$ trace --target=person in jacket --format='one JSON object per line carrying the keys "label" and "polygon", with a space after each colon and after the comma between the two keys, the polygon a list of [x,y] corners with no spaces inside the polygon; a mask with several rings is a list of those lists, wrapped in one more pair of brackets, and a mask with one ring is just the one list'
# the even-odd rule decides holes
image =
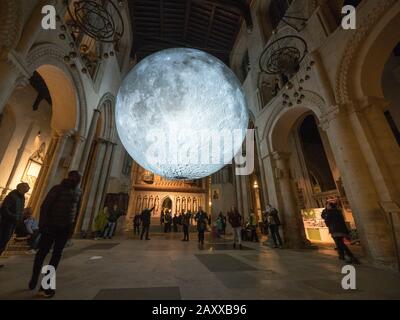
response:
{"label": "person in jacket", "polygon": [[119,206],[115,205],[109,210],[108,220],[106,228],[104,232],[103,238],[106,239],[112,239],[116,226],[116,224],[118,220],[121,215],[118,209],[118,207]]}
{"label": "person in jacket", "polygon": [[182,241],[189,241],[189,229],[192,215],[190,210],[187,211],[187,212],[182,215],[182,224],[183,228],[184,238]]}
{"label": "person in jacket", "polygon": [[[82,197],[82,192],[79,187],[81,180],[81,176],[79,172],[75,171],[70,171],[66,180],[65,178],[61,184],[55,186],[49,191],[42,204],[40,212],[39,228],[41,233],[41,238],[39,244],[39,248],[34,261],[32,275],[29,285],[29,290],[34,290],[37,286],[43,263],[51,248],[53,247],[52,255],[50,260],[49,265],[57,269],[61,259],[64,248],[68,240],[72,236],[79,211]],[[44,290],[42,286],[38,292],[46,297],[51,297],[55,295],[55,290],[49,289]]]}
{"label": "person in jacket", "polygon": [[349,231],[346,224],[341,210],[338,208],[336,203],[327,203],[326,208],[322,211],[321,217],[323,218],[336,245],[340,261],[341,260],[345,260],[347,255],[349,263],[359,264],[359,261],[354,255],[344,242],[344,239],[349,236]]}
{"label": "person in jacket", "polygon": [[195,217],[195,219],[197,223],[198,237],[198,241],[201,246],[205,245],[204,244],[205,234],[206,229],[207,231],[207,226],[209,222],[207,214],[203,211],[202,207],[200,206],[198,211]]}
{"label": "person in jacket", "polygon": [[282,248],[283,244],[282,240],[280,235],[279,228],[281,225],[278,212],[277,209],[268,204],[266,212],[267,212],[267,221],[271,236],[273,240],[274,244],[274,248]]}
{"label": "person in jacket", "polygon": [[149,231],[151,220],[151,214],[155,207],[154,207],[150,209],[146,209],[142,211],[141,216],[142,226],[141,239],[142,241],[144,236],[146,233],[146,237],[145,240],[150,240],[149,235]]}
{"label": "person in jacket", "polygon": [[172,220],[173,230],[174,233],[177,233],[178,231],[178,223],[179,219],[177,215],[175,214]]}
{"label": "person in jacket", "polygon": [[93,230],[95,233],[95,241],[104,237],[104,233],[108,223],[109,215],[109,211],[107,205],[104,209],[99,212],[94,221]]}
{"label": "person in jacket", "polygon": [[23,221],[23,216],[25,204],[25,194],[31,189],[27,183],[18,184],[17,188],[9,193],[5,198],[1,207],[0,212],[0,255],[2,254],[13,235],[18,224]]}
{"label": "person in jacket", "polygon": [[234,240],[233,247],[236,248],[236,244],[238,244],[240,249],[242,249],[242,238],[241,234],[242,230],[242,217],[239,212],[235,206],[232,206],[231,210],[228,214],[228,220],[230,224],[233,229],[234,236]]}
{"label": "person in jacket", "polygon": [[141,216],[138,212],[137,214],[135,214],[133,221],[134,231],[134,235],[140,235]]}
{"label": "person in jacket", "polygon": [[250,211],[249,222],[249,227],[251,231],[251,242],[259,242],[257,231],[258,227],[259,220],[258,222],[258,217],[254,212],[253,210]]}

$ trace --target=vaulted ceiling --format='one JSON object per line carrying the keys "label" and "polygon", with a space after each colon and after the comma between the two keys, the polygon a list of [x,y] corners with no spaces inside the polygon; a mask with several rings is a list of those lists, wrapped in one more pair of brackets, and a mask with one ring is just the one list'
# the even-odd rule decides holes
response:
{"label": "vaulted ceiling", "polygon": [[153,53],[163,49],[175,47],[188,47],[200,49],[216,56],[229,65],[229,57],[239,31],[243,22],[247,23],[248,28],[252,27],[251,17],[249,7],[250,0],[128,0],[132,20],[134,36],[134,43],[132,55],[137,57],[138,61]]}

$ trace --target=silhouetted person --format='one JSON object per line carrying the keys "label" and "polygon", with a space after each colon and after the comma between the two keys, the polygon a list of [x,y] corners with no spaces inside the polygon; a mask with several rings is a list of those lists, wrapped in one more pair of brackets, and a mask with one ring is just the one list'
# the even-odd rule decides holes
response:
{"label": "silhouetted person", "polygon": [[258,227],[258,216],[255,214],[253,210],[251,210],[249,218],[249,225],[251,232],[251,241],[254,242],[259,242],[257,231]]}
{"label": "silhouetted person", "polygon": [[[36,288],[44,261],[51,248],[54,247],[49,265],[57,269],[62,256],[63,250],[68,240],[72,235],[77,216],[79,212],[81,202],[82,192],[79,186],[81,179],[81,175],[76,171],[72,171],[68,174],[68,178],[62,181],[62,183],[52,188],[48,193],[41,207],[39,226],[41,236],[39,244],[39,250],[35,257],[32,276],[28,286],[32,290]],[[51,297],[55,294],[55,290],[50,289],[44,290],[42,286],[39,292],[46,297]]]}
{"label": "silhouetted person", "polygon": [[151,214],[155,207],[151,208],[153,209],[144,209],[141,214],[142,228],[141,236],[141,240],[143,240],[144,235],[146,235],[145,240],[150,240],[149,235],[149,231],[151,220]]}
{"label": "silhouetted person", "polygon": [[280,238],[279,228],[281,224],[278,213],[277,209],[272,207],[269,203],[267,206],[267,220],[270,232],[274,243],[274,247],[277,248],[278,246],[282,248],[283,244],[281,237]]}
{"label": "silhouetted person", "polygon": [[205,245],[204,244],[205,232],[207,230],[208,218],[207,214],[202,210],[202,207],[199,207],[199,210],[196,215],[195,219],[197,223],[198,237],[198,241],[201,246]]}
{"label": "silhouetted person", "polygon": [[183,214],[182,219],[182,224],[183,228],[184,238],[182,241],[189,241],[189,230],[191,218],[192,215],[189,209],[187,212]]}
{"label": "silhouetted person", "polygon": [[17,188],[9,193],[5,198],[1,207],[0,212],[0,255],[2,254],[13,235],[18,224],[23,223],[23,218],[25,203],[25,194],[31,189],[27,183],[18,184]]}
{"label": "silhouetted person", "polygon": [[108,220],[107,225],[104,232],[103,238],[106,239],[112,239],[113,236],[115,231],[117,221],[121,215],[118,209],[118,206],[116,205],[112,206],[114,207],[109,208],[108,213]]}
{"label": "silhouetted person", "polygon": [[349,236],[349,231],[347,227],[341,210],[338,209],[336,203],[328,203],[320,216],[323,218],[336,245],[340,260],[345,260],[348,256],[348,262],[357,264],[361,263],[358,260],[344,242],[344,239]]}
{"label": "silhouetted person", "polygon": [[133,221],[134,231],[134,235],[139,235],[140,233],[141,217],[141,215],[139,214],[135,214]]}
{"label": "silhouetted person", "polygon": [[241,237],[242,229],[242,217],[236,207],[232,206],[231,210],[228,214],[228,220],[232,227],[234,234],[234,240],[233,247],[236,248],[236,244],[239,244],[239,248],[242,249],[242,235]]}
{"label": "silhouetted person", "polygon": [[179,220],[177,215],[175,214],[172,220],[173,228],[173,232],[176,233],[178,232],[178,222]]}

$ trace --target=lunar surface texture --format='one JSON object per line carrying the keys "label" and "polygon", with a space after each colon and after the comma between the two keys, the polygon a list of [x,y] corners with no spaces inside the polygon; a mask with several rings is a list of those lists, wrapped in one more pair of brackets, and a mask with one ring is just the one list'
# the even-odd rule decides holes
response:
{"label": "lunar surface texture", "polygon": [[162,50],[144,59],[131,70],[124,80],[118,94],[116,106],[116,116],[117,128],[121,141],[128,152],[137,163],[144,168],[167,179],[180,180],[191,180],[203,178],[215,173],[229,163],[240,149],[245,138],[249,120],[246,101],[240,83],[233,72],[222,62],[213,56],[198,50],[183,48]]}

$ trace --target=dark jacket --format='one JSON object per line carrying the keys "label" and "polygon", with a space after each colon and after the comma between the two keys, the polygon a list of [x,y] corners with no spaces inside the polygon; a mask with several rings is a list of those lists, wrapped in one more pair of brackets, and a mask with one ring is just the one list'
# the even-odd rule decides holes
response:
{"label": "dark jacket", "polygon": [[142,225],[145,226],[149,226],[151,221],[151,214],[152,210],[148,209],[146,209],[142,211],[141,216]]}
{"label": "dark jacket", "polygon": [[74,225],[77,216],[79,212],[82,194],[82,191],[67,179],[65,179],[62,183],[52,188],[47,195],[41,207],[40,218],[39,225],[41,229],[50,226],[65,227]]}
{"label": "dark jacket", "polygon": [[115,210],[113,209],[115,208],[111,208],[110,210],[109,208],[109,213],[108,222],[113,223],[117,222],[119,218],[122,214],[117,210],[119,209]]}
{"label": "dark jacket", "polygon": [[134,220],[134,226],[140,226],[141,224],[141,219],[142,221],[141,215],[135,215]]}
{"label": "dark jacket", "polygon": [[325,209],[322,213],[321,215],[325,222],[329,230],[330,234],[332,234],[332,236],[339,235],[348,235],[349,233],[348,229],[346,224],[341,210],[335,209]]}
{"label": "dark jacket", "polygon": [[269,225],[273,225],[280,226],[281,224],[279,217],[278,212],[276,209],[272,209],[271,212],[268,213],[267,220]]}
{"label": "dark jacket", "polygon": [[0,214],[1,216],[0,220],[8,223],[17,224],[23,220],[23,214],[25,203],[25,196],[15,189],[8,194],[4,200],[0,210]]}
{"label": "dark jacket", "polygon": [[228,218],[230,225],[231,223],[232,228],[238,228],[242,226],[242,216],[237,212],[229,212],[228,214]]}
{"label": "dark jacket", "polygon": [[195,218],[197,222],[197,228],[199,232],[203,232],[206,231],[207,227],[208,222],[209,223],[207,214],[203,211],[199,211],[196,215],[196,218]]}

